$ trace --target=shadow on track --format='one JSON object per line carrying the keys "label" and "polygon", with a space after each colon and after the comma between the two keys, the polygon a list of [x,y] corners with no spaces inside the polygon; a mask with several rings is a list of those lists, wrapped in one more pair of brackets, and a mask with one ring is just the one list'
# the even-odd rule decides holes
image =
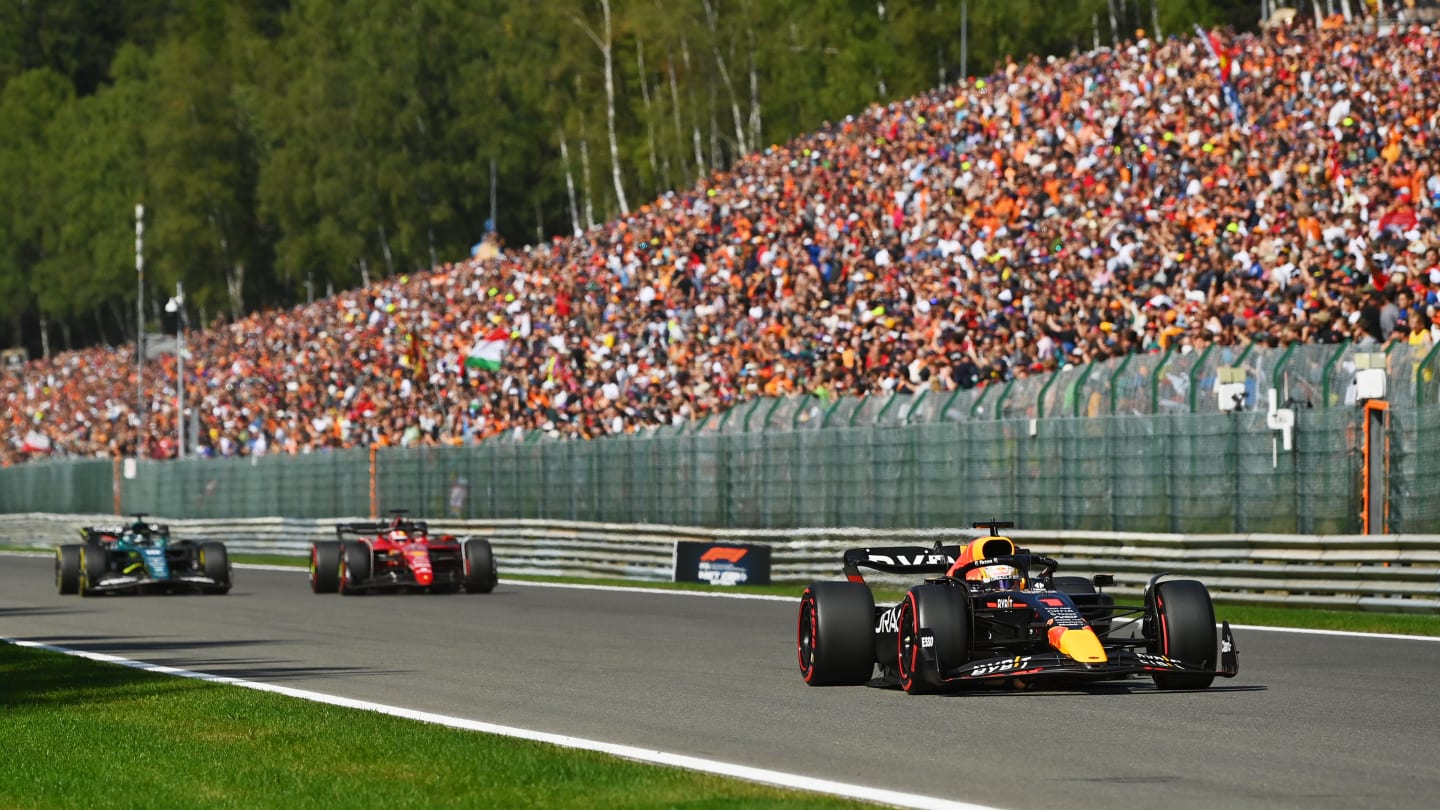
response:
{"label": "shadow on track", "polygon": [[[1202,689],[1189,689],[1161,690],[1151,682],[1142,679],[1131,682],[1115,682],[1018,686],[1014,685],[999,685],[977,686],[939,693],[932,697],[969,699],[1008,697],[1060,697],[1128,695],[1152,695],[1257,692],[1268,691],[1268,686],[1259,684],[1215,685]],[[895,678],[874,678],[867,684],[869,688],[900,691],[899,683]]]}
{"label": "shadow on track", "polygon": [[[51,637],[20,639],[84,652],[101,653],[167,667],[231,678],[261,681],[278,681],[339,676],[405,674],[413,671],[407,670],[343,666],[317,666],[300,664],[292,659],[214,656],[213,652],[220,649],[295,643],[275,640],[243,640],[221,641],[171,640],[85,636],[81,637]],[[37,701],[25,701],[22,696],[8,695],[12,703],[35,702],[52,702],[50,697]],[[15,647],[0,644],[0,657],[7,650],[15,651]],[[112,667],[135,672],[131,667]],[[57,684],[58,693],[64,688]]]}
{"label": "shadow on track", "polygon": [[11,607],[7,608],[0,608],[0,618],[26,616],[54,615],[71,614],[82,612],[80,609],[70,608],[39,607]]}

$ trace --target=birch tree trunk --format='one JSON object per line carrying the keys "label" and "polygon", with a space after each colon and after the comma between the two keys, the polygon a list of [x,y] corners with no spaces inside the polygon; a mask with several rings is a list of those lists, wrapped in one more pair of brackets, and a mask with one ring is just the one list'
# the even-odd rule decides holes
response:
{"label": "birch tree trunk", "polygon": [[557,131],[564,170],[568,197],[571,231],[572,234],[580,231],[580,220],[574,178],[569,156],[567,139],[563,129]]}
{"label": "birch tree trunk", "polygon": [[616,119],[612,21],[610,0],[599,0],[603,18],[603,38],[595,32],[591,26],[579,17],[572,17],[573,22],[583,30],[601,52],[604,63],[604,75],[606,98],[607,131],[611,161],[611,171],[620,213],[623,217],[629,215],[629,208],[623,182],[623,178],[615,126]]}
{"label": "birch tree trunk", "polygon": [[700,126],[700,114],[694,96],[694,84],[687,39],[682,36],[681,41],[681,53],[686,72],[691,79],[688,85],[691,104],[692,140],[698,174],[704,176],[707,172],[703,149],[703,144]]}
{"label": "birch tree trunk", "polygon": [[710,83],[709,116],[710,120],[710,164],[718,170],[724,163],[721,153],[720,138],[718,131],[719,127],[716,110],[718,98],[718,91],[712,79]]}
{"label": "birch tree trunk", "polygon": [[763,141],[760,91],[756,53],[756,41],[749,0],[745,0],[742,6],[746,21],[746,35],[749,48],[748,60],[750,87],[749,135],[752,148],[759,149]]}
{"label": "birch tree trunk", "polygon": [[595,226],[588,143],[588,138],[582,137],[580,148],[581,152],[583,190],[584,202],[583,208],[586,228],[589,229]]}
{"label": "birch tree trunk", "polygon": [[225,280],[227,293],[230,305],[230,313],[232,320],[238,320],[244,314],[243,295],[243,288],[245,273],[245,264],[236,260],[227,271]]}
{"label": "birch tree trunk", "polygon": [[721,80],[725,87],[729,98],[735,132],[738,153],[743,154],[749,151],[735,90],[723,55],[719,46],[719,37],[716,13],[711,0],[702,0],[710,35],[712,52]]}
{"label": "birch tree trunk", "polygon": [[392,252],[384,226],[381,223],[377,228],[387,269],[387,278],[393,278],[395,274]]}
{"label": "birch tree trunk", "polygon": [[688,159],[685,154],[685,136],[681,116],[681,104],[673,56],[667,44],[666,55],[667,69],[671,98],[673,122],[675,133],[677,152],[685,182],[695,179],[690,175]]}
{"label": "birch tree trunk", "polygon": [[652,172],[652,191],[658,194],[662,187],[668,183],[668,178],[662,182],[660,171],[657,149],[654,119],[652,113],[651,95],[649,89],[649,78],[645,68],[643,39],[636,37],[637,50],[637,63],[647,130],[649,161]]}

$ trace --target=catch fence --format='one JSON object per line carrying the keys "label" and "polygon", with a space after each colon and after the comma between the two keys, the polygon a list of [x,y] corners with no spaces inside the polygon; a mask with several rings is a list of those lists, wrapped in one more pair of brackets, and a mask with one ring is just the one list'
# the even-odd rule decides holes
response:
{"label": "catch fence", "polygon": [[[417,514],[455,519],[528,519],[769,529],[808,527],[946,528],[988,518],[1014,519],[1021,527],[1119,532],[1352,534],[1361,532],[1364,414],[1356,405],[1355,375],[1363,352],[1344,344],[1268,349],[1213,347],[1198,352],[1134,355],[974,390],[850,398],[807,396],[751,401],[700,421],[592,441],[555,439],[540,432],[492,439],[470,446],[338,450],[305,455],[171,461],[56,460],[0,469],[0,512],[143,512],[200,518],[288,517],[320,519],[406,508]],[[1383,470],[1384,519],[1372,532],[1440,533],[1440,455],[1435,452],[1440,420],[1435,351],[1401,345],[1378,357],[1388,381]],[[1221,411],[1215,385],[1226,368],[1242,370],[1241,410]],[[1266,414],[1271,389],[1279,405],[1294,410],[1293,448],[1286,451]]]}

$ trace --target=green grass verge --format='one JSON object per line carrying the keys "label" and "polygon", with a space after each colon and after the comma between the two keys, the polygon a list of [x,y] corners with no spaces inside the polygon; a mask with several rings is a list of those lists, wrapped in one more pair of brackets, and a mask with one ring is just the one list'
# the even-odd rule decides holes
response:
{"label": "green grass verge", "polygon": [[595,808],[857,808],[869,805],[527,741],[447,728],[236,687],[144,672],[45,651],[0,644],[0,700],[5,767],[0,769],[0,806],[19,810],[80,807],[211,808],[393,808],[400,807]]}
{"label": "green grass verge", "polygon": [[1364,611],[1341,611],[1216,603],[1215,608],[1217,619],[1237,624],[1283,627],[1338,630],[1356,632],[1392,633],[1427,636],[1440,636],[1440,615],[1428,614],[1375,613]]}

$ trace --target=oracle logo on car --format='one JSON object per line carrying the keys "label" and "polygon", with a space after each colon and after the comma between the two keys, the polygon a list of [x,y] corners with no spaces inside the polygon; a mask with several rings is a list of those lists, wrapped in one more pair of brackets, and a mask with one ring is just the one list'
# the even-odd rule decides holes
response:
{"label": "oracle logo on car", "polygon": [[674,580],[678,582],[695,582],[726,586],[741,584],[770,584],[770,549],[769,545],[677,541],[675,545],[674,564]]}

